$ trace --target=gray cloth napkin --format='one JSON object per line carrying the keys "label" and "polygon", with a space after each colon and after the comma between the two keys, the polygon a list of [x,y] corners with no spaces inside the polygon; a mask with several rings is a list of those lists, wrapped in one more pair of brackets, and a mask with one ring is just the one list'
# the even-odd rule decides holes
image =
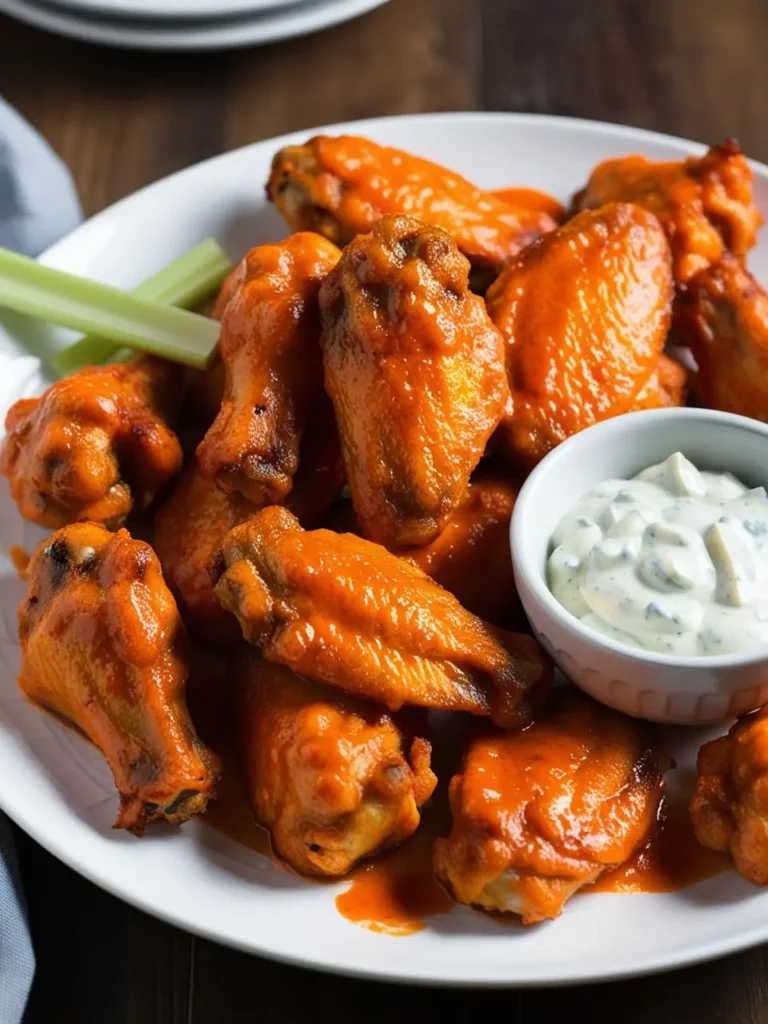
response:
{"label": "gray cloth napkin", "polygon": [[[11,108],[0,98],[0,246],[35,256],[73,228],[83,216],[69,171],[44,140]],[[0,811],[0,1024],[21,1024],[35,968],[34,954],[27,924],[10,822]]]}

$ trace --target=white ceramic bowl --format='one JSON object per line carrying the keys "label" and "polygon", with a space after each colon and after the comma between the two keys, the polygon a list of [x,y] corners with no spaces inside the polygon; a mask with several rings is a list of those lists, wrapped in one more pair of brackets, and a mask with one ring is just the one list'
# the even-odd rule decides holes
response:
{"label": "white ceramic bowl", "polygon": [[768,702],[768,646],[741,653],[708,657],[682,657],[635,650],[589,629],[557,602],[546,584],[546,566],[551,536],[560,519],[580,496],[602,481],[613,478],[626,479],[680,450],[700,469],[731,472],[750,486],[768,485],[768,426],[752,419],[703,409],[670,409],[630,414],[609,420],[583,431],[552,451],[534,470],[519,493],[511,526],[511,539],[516,581],[522,604],[538,639],[567,676],[598,700],[631,715],[664,723],[699,724],[718,722],[746,712]]}

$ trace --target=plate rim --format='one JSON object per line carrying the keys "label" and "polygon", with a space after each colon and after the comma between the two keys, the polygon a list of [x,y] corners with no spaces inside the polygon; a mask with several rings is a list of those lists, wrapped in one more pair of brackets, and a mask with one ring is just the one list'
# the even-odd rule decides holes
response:
{"label": "plate rim", "polygon": [[307,6],[307,2],[222,19],[220,23],[211,18],[200,20],[196,23],[161,28],[156,25],[138,23],[131,25],[126,20],[98,13],[88,16],[81,11],[69,9],[50,9],[43,0],[0,0],[0,13],[45,31],[93,44],[131,50],[169,52],[175,51],[192,52],[238,49],[282,41],[311,34],[354,20],[385,4],[390,0],[315,0]]}
{"label": "plate rim", "polygon": [[[197,0],[200,8],[183,9],[181,4],[174,4],[162,10],[158,10],[157,4],[151,0],[140,0],[136,3],[122,0],[42,0],[46,7],[52,10],[62,10],[72,16],[91,17],[109,17],[131,23],[144,20],[151,21],[214,21],[271,14],[282,9],[309,4],[318,0],[222,0],[223,8],[214,0]],[[158,0],[159,4],[169,0]],[[188,1],[195,5],[195,0]]]}
{"label": "plate rim", "polygon": [[[338,963],[319,946],[314,956],[271,949],[260,942],[231,938],[180,911],[175,912],[154,906],[141,890],[130,891],[106,871],[99,873],[98,862],[83,864],[65,846],[35,823],[33,815],[27,815],[23,803],[8,810],[0,793],[0,806],[24,832],[73,870],[112,895],[165,922],[219,944],[271,960],[313,970],[322,970],[339,975],[388,983],[453,988],[510,989],[586,984],[644,976],[690,966],[755,946],[768,938],[768,920],[737,935],[706,941],[691,951],[689,945],[678,951],[635,955],[629,964],[608,970],[590,969],[589,962],[547,974],[547,968],[531,979],[503,979],[498,974],[448,977],[429,967],[388,967],[385,961],[380,968],[361,967],[347,963]],[[232,158],[233,154],[268,146],[274,149],[317,133],[361,131],[402,123],[443,121],[514,125],[532,125],[572,131],[588,130],[620,139],[625,138],[638,147],[644,142],[671,143],[682,152],[697,153],[705,148],[704,144],[677,136],[599,120],[543,114],[491,112],[479,113],[460,111],[401,115],[341,122],[297,131],[255,142],[193,164],[155,181],[126,196],[94,215],[42,254],[40,260],[50,265],[62,266],[62,252],[74,241],[81,242],[129,203],[203,168]],[[768,166],[755,160],[749,163],[768,183]]]}

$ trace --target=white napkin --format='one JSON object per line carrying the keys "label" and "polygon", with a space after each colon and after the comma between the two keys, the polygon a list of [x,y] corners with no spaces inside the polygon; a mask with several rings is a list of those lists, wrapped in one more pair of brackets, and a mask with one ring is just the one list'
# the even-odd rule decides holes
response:
{"label": "white napkin", "polygon": [[[50,147],[23,118],[0,98],[0,246],[35,256],[72,229],[83,217],[72,179],[66,167]],[[0,1024],[20,1024],[34,974],[35,964],[16,861],[11,825],[0,812]]]}

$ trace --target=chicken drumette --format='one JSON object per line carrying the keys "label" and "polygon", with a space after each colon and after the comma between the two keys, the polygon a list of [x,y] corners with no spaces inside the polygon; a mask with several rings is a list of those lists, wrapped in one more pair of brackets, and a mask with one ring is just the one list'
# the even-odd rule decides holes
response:
{"label": "chicken drumette", "polygon": [[322,359],[319,344],[320,329],[317,302],[318,286],[340,257],[339,249],[318,235],[307,232],[293,235],[279,244],[256,247],[245,257],[234,279],[229,279],[224,292],[229,294],[221,315],[220,352],[225,371],[225,390],[220,412],[196,451],[202,474],[215,479],[224,489],[237,491],[254,504],[283,500],[290,491],[297,468],[301,437],[322,395]]}
{"label": "chicken drumette", "polygon": [[117,529],[132,511],[144,511],[182,465],[182,450],[171,425],[181,396],[182,369],[156,358],[144,358],[136,362],[84,369],[52,385],[41,397],[17,401],[6,414],[6,436],[0,457],[0,470],[9,480],[11,492],[23,516],[43,526],[57,528],[82,519],[103,522],[109,529]]}
{"label": "chicken drumette", "polygon": [[678,284],[684,284],[696,273],[719,260],[726,249],[741,257],[755,244],[757,231],[763,219],[752,198],[752,172],[737,143],[729,139],[724,145],[712,148],[702,157],[690,157],[682,161],[654,162],[638,154],[604,161],[593,170],[586,188],[575,197],[576,210],[593,209],[611,202],[627,202],[639,205],[658,217],[667,235],[673,252],[675,277]]}
{"label": "chicken drumette", "polygon": [[196,736],[185,702],[187,671],[185,631],[152,549],[145,543],[133,540],[124,529],[114,535],[96,523],[77,523],[61,529],[36,550],[27,570],[28,590],[19,607],[19,629],[22,652],[20,687],[29,698],[73,723],[101,750],[110,765],[121,802],[116,825],[141,836],[146,824],[161,818],[179,824],[203,810],[214,792],[218,771],[217,759]]}
{"label": "chicken drumette", "polygon": [[481,191],[460,176],[426,160],[395,149],[384,147],[364,138],[316,136],[303,145],[285,147],[276,154],[267,188],[268,195],[294,230],[316,230],[343,248],[357,235],[369,233],[382,216],[399,214],[411,216],[449,232],[460,250],[475,266],[495,270],[532,240],[557,225],[547,212],[508,204],[492,194]]}
{"label": "chicken drumette", "polygon": [[738,721],[727,735],[702,745],[698,757],[696,790],[690,806],[690,813],[698,841],[710,849],[730,852],[738,872],[750,882],[760,885],[768,884],[768,709],[764,708]]}
{"label": "chicken drumette", "polygon": [[536,242],[508,263],[487,294],[488,312],[506,340],[507,369],[511,394],[499,432],[505,451],[515,464],[531,466],[567,437],[596,422],[629,411],[636,402],[663,404],[660,381],[654,379],[669,328],[673,290],[670,250],[658,219],[638,206],[617,203],[583,213]]}
{"label": "chicken drumette", "polygon": [[372,233],[354,239],[320,289],[326,388],[333,399],[355,511],[366,535],[389,546],[427,543],[437,535],[466,493],[469,478],[501,416],[508,393],[504,364],[504,341],[487,316],[482,300],[468,290],[469,265],[446,233],[406,217],[388,217],[378,222]]}
{"label": "chicken drumette", "polygon": [[453,823],[450,836],[434,842],[434,870],[458,901],[486,909],[519,914],[526,925],[559,916],[565,903],[577,890],[628,859],[643,842],[655,822],[668,761],[652,745],[649,726],[604,707],[571,687],[554,690],[548,707],[529,729],[515,733],[486,727],[471,738],[461,770],[449,784]]}
{"label": "chicken drumette", "polygon": [[270,829],[276,852],[295,869],[308,875],[343,876],[358,860],[401,843],[417,829],[420,819],[419,809],[431,795],[437,781],[430,768],[430,743],[420,736],[426,724],[426,715],[413,709],[392,716],[380,707],[295,675],[290,669],[260,659],[254,654],[240,658],[236,671],[243,702],[238,720],[246,785],[256,818]]}
{"label": "chicken drumette", "polygon": [[698,367],[693,383],[697,399],[707,407],[740,414],[764,421],[768,420],[768,294],[733,256],[726,255],[721,261],[692,279],[677,305],[675,322],[682,342],[690,347]]}
{"label": "chicken drumette", "polygon": [[501,725],[526,725],[552,680],[551,664],[531,637],[510,635],[502,640],[419,569],[375,544],[349,534],[339,535],[327,530],[302,531],[294,515],[281,506],[268,507],[226,535],[217,572],[220,576],[215,593],[224,607],[237,615],[246,640],[260,647],[265,658],[354,694],[381,703],[394,711],[407,704],[489,715]]}

